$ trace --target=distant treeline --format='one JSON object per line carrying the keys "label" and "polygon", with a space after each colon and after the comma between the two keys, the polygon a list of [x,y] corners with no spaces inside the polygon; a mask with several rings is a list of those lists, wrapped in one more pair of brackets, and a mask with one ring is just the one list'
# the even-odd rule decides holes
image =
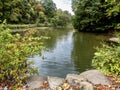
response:
{"label": "distant treeline", "polygon": [[43,24],[47,26],[65,26],[69,21],[70,23],[71,18],[71,14],[67,11],[62,11],[61,9],[57,9],[55,3],[51,0],[0,0],[0,20],[1,24],[5,19],[7,22],[7,23],[12,24],[35,24],[35,22],[38,26],[42,26],[40,25]]}

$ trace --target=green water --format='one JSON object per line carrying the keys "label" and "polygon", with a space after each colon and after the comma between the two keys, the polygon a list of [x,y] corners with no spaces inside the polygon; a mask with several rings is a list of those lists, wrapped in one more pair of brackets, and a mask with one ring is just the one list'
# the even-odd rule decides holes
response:
{"label": "green water", "polygon": [[78,73],[94,68],[91,65],[91,61],[93,57],[95,51],[95,47],[100,45],[100,42],[106,37],[103,35],[96,34],[91,33],[75,32],[75,34],[72,28],[71,29],[69,28],[70,29],[66,29],[50,30],[40,30],[40,33],[49,37],[51,37],[48,41],[47,39],[45,43],[46,47],[50,50],[41,53],[43,53],[45,57],[45,59],[44,60],[40,59],[42,58],[38,56],[33,56],[35,57],[31,58],[35,60],[35,66],[37,66],[39,70],[39,74],[45,76],[55,76],[64,77],[69,73]]}

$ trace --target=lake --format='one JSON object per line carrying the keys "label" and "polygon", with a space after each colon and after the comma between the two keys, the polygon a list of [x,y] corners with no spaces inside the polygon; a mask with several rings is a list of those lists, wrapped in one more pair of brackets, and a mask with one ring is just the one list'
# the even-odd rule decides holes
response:
{"label": "lake", "polygon": [[48,51],[43,51],[42,54],[44,55],[44,59],[43,61],[41,57],[34,55],[36,56],[29,58],[32,59],[36,62],[35,63],[34,65],[38,67],[39,73],[39,75],[46,76],[52,76],[65,77],[68,73],[72,73],[77,74],[86,70],[92,69],[93,68],[91,65],[92,59],[94,55],[95,49],[95,47],[99,46],[101,41],[105,39],[106,37],[107,36],[95,33],[76,32],[74,32],[73,28],[69,28],[65,29],[58,29],[44,30],[40,30],[40,33],[49,37],[50,37],[50,39],[45,41],[45,44],[48,49]]}

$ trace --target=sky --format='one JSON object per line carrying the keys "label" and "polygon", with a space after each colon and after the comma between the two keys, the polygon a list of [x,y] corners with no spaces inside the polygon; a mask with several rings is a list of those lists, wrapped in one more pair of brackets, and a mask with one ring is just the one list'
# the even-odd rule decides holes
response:
{"label": "sky", "polygon": [[59,9],[60,7],[60,9],[69,11],[72,15],[73,14],[71,6],[71,0],[53,0],[53,2],[57,5],[55,6]]}

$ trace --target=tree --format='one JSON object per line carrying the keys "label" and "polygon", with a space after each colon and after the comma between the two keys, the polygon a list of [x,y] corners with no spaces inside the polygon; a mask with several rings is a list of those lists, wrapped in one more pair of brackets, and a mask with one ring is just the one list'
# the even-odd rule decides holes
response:
{"label": "tree", "polygon": [[57,25],[62,26],[66,26],[66,24],[70,21],[71,15],[66,11],[61,11],[58,15],[58,11],[60,11],[56,9],[56,6],[54,2],[52,1],[54,0],[39,0],[41,1],[37,0],[0,0],[0,22],[4,21],[6,18],[7,23],[14,24],[31,24],[35,23],[36,25],[41,26],[45,25],[47,26],[51,26],[51,22],[53,25],[53,22],[55,27]]}
{"label": "tree", "polygon": [[45,16],[46,14],[48,18],[50,18],[54,17],[56,11],[56,7],[55,3],[51,0],[41,0],[41,3],[42,5],[45,9]]}
{"label": "tree", "polygon": [[100,1],[98,0],[78,0],[77,2],[77,6],[72,5],[75,7],[74,10],[75,14],[74,21],[74,27],[77,29],[85,31],[91,31],[95,29],[96,25],[95,25],[98,21],[99,23],[100,17],[101,19],[102,12],[99,11]]}
{"label": "tree", "polygon": [[77,5],[79,1],[77,0],[72,0],[72,7],[73,11],[76,11],[77,9]]}
{"label": "tree", "polygon": [[119,7],[120,3],[119,0],[113,0],[115,1],[111,0],[73,0],[73,10],[75,13],[75,15],[73,19],[73,24],[76,29],[83,31],[104,31],[114,29],[117,27],[115,26],[119,26],[120,20],[119,22],[120,11]]}
{"label": "tree", "polygon": [[0,5],[1,11],[1,17],[0,15],[2,22],[5,18],[6,20],[10,14],[11,8],[12,6],[11,5],[13,0],[0,0],[1,7]]}
{"label": "tree", "polygon": [[0,17],[3,22],[5,19],[6,19],[8,23],[27,23],[25,24],[31,23],[35,23],[37,18],[37,13],[39,12],[38,8],[35,7],[36,0],[1,0],[0,3],[1,7],[0,5],[0,11],[1,9],[0,13]]}
{"label": "tree", "polygon": [[20,22],[28,24],[31,23],[35,23],[36,21],[36,13],[37,15],[36,11],[37,12],[34,7],[35,3],[36,0],[22,0],[20,4],[19,3],[19,7],[17,6],[19,8],[21,16],[20,18]]}
{"label": "tree", "polygon": [[9,18],[5,18],[3,19],[7,19],[8,22],[15,23],[19,23],[20,18],[22,17],[20,8],[19,8],[21,1],[19,0],[13,0],[10,5],[11,7],[10,13],[8,17]]}
{"label": "tree", "polygon": [[37,3],[36,1],[35,8],[37,11],[37,15],[36,13],[37,17],[36,15],[37,19],[36,24],[43,23],[46,21],[46,16],[44,12],[45,12],[45,8],[40,4],[42,3],[38,1]]}
{"label": "tree", "polygon": [[[110,0],[106,0],[106,17],[107,17],[110,24],[113,28],[114,29],[120,29],[120,20],[119,22],[120,18],[120,0],[112,0],[114,1]],[[111,24],[111,22],[112,22],[112,23]]]}
{"label": "tree", "polygon": [[63,11],[60,9],[59,8],[56,12],[56,14],[54,18],[53,17],[51,21],[54,27],[60,26],[65,27],[71,20],[71,14],[67,12],[69,11]]}

